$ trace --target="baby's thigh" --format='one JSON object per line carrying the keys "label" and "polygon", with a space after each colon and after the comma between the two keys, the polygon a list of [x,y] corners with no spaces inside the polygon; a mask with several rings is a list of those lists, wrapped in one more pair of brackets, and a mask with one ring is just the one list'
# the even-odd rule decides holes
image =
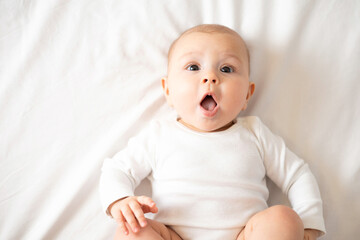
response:
{"label": "baby's thigh", "polygon": [[[177,234],[175,231],[163,224],[154,220],[147,219],[148,225],[140,230],[138,233],[134,233],[130,230],[128,235],[124,234],[122,229],[120,228],[117,229],[115,235],[114,239],[117,240],[129,240],[133,239],[140,240],[142,239],[147,240],[181,240],[181,239]],[[126,222],[128,229],[131,229],[129,225]]]}

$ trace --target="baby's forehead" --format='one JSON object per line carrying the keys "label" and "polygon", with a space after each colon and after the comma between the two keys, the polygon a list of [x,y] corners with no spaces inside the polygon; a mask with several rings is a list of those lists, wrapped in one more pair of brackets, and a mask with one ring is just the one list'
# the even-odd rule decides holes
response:
{"label": "baby's forehead", "polygon": [[246,45],[242,38],[237,33],[221,32],[203,32],[200,31],[196,32],[192,32],[185,34],[184,34],[177,40],[180,44],[181,43],[183,39],[198,39],[198,36],[201,36],[203,40],[203,42],[207,42],[209,39],[213,39],[215,35],[216,36],[221,36],[222,40],[228,42],[233,42],[240,43],[240,45],[237,44],[237,45],[233,47],[246,47]]}
{"label": "baby's forehead", "polygon": [[[234,52],[241,52],[246,55],[246,58],[249,58],[247,47],[240,35],[235,32],[223,31],[213,31],[209,32],[197,31],[192,31],[190,32],[186,32],[181,35],[172,45],[169,50],[168,56],[168,60],[170,61],[174,51],[180,53],[184,50],[183,47],[185,44],[190,42],[192,44],[195,42],[198,44],[205,44],[216,35],[221,37],[223,43],[227,42],[231,42],[234,44],[228,44]],[[199,40],[199,35],[202,41],[193,41],[194,39]]]}

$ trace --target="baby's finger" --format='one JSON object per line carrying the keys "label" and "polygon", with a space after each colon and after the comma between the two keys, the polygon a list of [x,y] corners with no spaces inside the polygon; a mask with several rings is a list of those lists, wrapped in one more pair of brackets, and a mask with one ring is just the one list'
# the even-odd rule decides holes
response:
{"label": "baby's finger", "polygon": [[139,196],[137,199],[137,200],[142,206],[143,210],[145,213],[149,212],[156,213],[158,210],[155,203],[150,197],[144,196]]}
{"label": "baby's finger", "polygon": [[139,226],[137,221],[132,211],[129,206],[125,206],[122,210],[122,213],[126,221],[130,226],[133,232],[135,233],[139,231]]}
{"label": "baby's finger", "polygon": [[155,203],[150,197],[144,196],[141,196],[137,197],[137,200],[140,204],[145,205],[151,206],[155,205]]}
{"label": "baby's finger", "polygon": [[125,221],[125,220],[122,215],[120,210],[116,210],[112,209],[111,215],[113,218],[117,223],[121,223],[121,222]]}
{"label": "baby's finger", "polygon": [[141,227],[145,227],[147,224],[146,217],[145,219],[144,213],[139,203],[135,202],[130,202],[129,205],[136,218],[140,224]]}
{"label": "baby's finger", "polygon": [[119,225],[120,230],[126,235],[130,234],[129,233],[129,231],[125,223],[125,220],[121,213],[120,214],[118,217],[118,218],[115,219]]}
{"label": "baby's finger", "polygon": [[158,208],[156,206],[150,207],[146,205],[142,205],[141,207],[144,213],[149,213],[149,212],[153,213],[157,213],[158,212]]}

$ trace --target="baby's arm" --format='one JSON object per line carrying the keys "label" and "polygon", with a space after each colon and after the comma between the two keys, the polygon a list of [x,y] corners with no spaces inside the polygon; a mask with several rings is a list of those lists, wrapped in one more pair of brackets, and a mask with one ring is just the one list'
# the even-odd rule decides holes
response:
{"label": "baby's arm", "polygon": [[275,135],[259,120],[259,127],[258,134],[267,175],[288,197],[293,208],[298,214],[302,220],[305,228],[312,236],[314,232],[309,229],[317,229],[322,234],[326,232],[324,221],[322,214],[322,202],[319,189],[315,178],[311,172],[308,165],[287,148],[282,138]]}
{"label": "baby's arm", "polygon": [[130,230],[126,225],[126,221],[130,226],[132,231],[135,233],[139,231],[141,227],[146,227],[147,223],[144,213],[157,213],[158,210],[154,201],[150,197],[142,196],[130,196],[132,197],[127,197],[114,202],[109,206],[108,211],[114,219],[118,222],[119,226],[127,236]]}
{"label": "baby's arm", "polygon": [[[112,215],[115,219],[120,221],[120,223],[127,222],[130,224],[130,219],[124,218],[122,222],[121,218],[124,217],[120,207],[122,202],[126,202],[133,198],[127,196],[134,196],[134,190],[141,182],[145,178],[151,174],[152,170],[154,152],[156,148],[156,140],[155,127],[151,128],[147,128],[138,135],[130,139],[127,147],[118,152],[112,159],[105,159],[103,164],[99,187],[101,200],[104,212],[108,215]],[[144,208],[143,212],[153,212],[154,208],[151,204],[147,204],[148,201],[143,197],[138,197],[137,204]],[[145,206],[149,206],[149,208],[143,207]]]}
{"label": "baby's arm", "polygon": [[316,240],[321,234],[322,233],[318,230],[312,229],[305,229],[304,232],[304,240]]}

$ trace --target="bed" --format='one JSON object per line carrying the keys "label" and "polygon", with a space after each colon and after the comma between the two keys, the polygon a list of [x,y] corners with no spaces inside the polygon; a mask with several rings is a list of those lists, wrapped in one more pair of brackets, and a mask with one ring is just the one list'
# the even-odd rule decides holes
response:
{"label": "bed", "polygon": [[[242,115],[256,115],[277,134],[282,136],[293,151],[307,161],[318,182],[323,200],[327,233],[321,240],[358,239],[360,215],[360,80],[360,2],[356,0],[281,1],[239,0],[208,1],[174,0],[169,1],[151,0],[123,1],[115,0],[93,1],[81,0],[27,1],[1,0],[0,8],[0,239],[8,240],[61,239],[111,239],[117,225],[102,212],[98,191],[100,171],[104,159],[112,156],[127,144],[128,139],[142,130],[152,119],[170,116],[173,112],[167,105],[163,96],[160,79],[166,75],[167,50],[173,40],[187,28],[204,23],[222,24],[237,30],[248,44],[251,56],[251,79],[256,85],[256,90],[248,108]],[[271,192],[269,205],[286,203],[286,199],[270,181]],[[145,181],[137,190],[142,194],[151,194]]]}

